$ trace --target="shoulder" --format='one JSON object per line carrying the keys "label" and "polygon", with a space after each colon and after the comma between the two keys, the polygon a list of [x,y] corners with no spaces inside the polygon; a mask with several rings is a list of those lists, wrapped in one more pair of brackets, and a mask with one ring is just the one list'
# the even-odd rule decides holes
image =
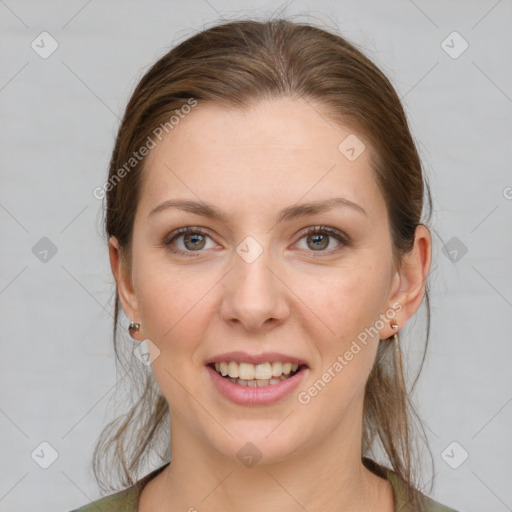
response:
{"label": "shoulder", "polygon": [[137,507],[138,493],[134,485],[126,489],[104,497],[97,500],[70,512],[136,512],[137,512]]}
{"label": "shoulder", "polygon": [[167,467],[170,463],[167,463],[151,472],[131,486],[115,493],[101,498],[95,501],[69,512],[138,512],[138,501],[142,490],[145,485]]}
{"label": "shoulder", "polygon": [[417,501],[418,506],[412,506],[407,498],[407,488],[405,482],[400,479],[395,473],[388,470],[387,477],[393,487],[395,496],[396,506],[395,512],[459,512],[454,509],[440,503],[422,493],[418,490],[414,490],[415,498]]}
{"label": "shoulder", "polygon": [[137,505],[138,493],[134,486],[127,489],[120,491],[108,496],[106,496],[97,500],[72,511],[70,512],[97,512],[100,510],[103,512],[137,512]]}
{"label": "shoulder", "polygon": [[381,465],[366,457],[362,457],[365,466],[378,475],[388,480],[392,486],[395,500],[395,512],[459,512],[454,509],[440,503],[427,496],[418,490],[409,488],[407,484],[399,475],[389,468]]}
{"label": "shoulder", "polygon": [[430,498],[425,496],[424,498],[425,508],[425,512],[459,512],[454,509],[444,505]]}

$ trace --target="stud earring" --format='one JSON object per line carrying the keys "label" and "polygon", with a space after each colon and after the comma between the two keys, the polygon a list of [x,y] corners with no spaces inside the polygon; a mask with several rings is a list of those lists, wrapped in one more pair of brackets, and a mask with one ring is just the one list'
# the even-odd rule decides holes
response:
{"label": "stud earring", "polygon": [[391,336],[391,340],[395,342],[396,344],[398,341],[398,337],[397,333],[398,333],[399,326],[396,320],[391,320],[390,325],[391,328],[395,331],[393,335]]}
{"label": "stud earring", "polygon": [[128,329],[129,333],[132,338],[134,338],[134,334],[138,332],[140,328],[140,323],[130,322]]}

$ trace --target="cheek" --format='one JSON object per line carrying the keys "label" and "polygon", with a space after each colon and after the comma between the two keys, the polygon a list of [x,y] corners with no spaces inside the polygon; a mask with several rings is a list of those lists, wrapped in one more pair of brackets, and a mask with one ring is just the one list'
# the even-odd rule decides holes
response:
{"label": "cheek", "polygon": [[[327,431],[339,422],[356,396],[363,396],[366,382],[374,362],[378,344],[378,335],[372,339],[373,334],[365,336],[375,324],[382,310],[386,287],[386,282],[381,267],[358,264],[342,270],[324,284],[323,288],[308,287],[309,306],[318,315],[307,328],[313,334],[322,332],[327,334],[313,336],[320,358],[309,383],[300,390],[299,403],[303,404],[307,401],[307,410],[314,415],[332,418],[321,427]],[[327,407],[331,412],[326,416],[325,411]],[[328,325],[329,329],[325,329],[324,325]]]}
{"label": "cheek", "polygon": [[349,341],[349,338],[354,338],[366,328],[374,325],[384,307],[386,294],[386,282],[382,269],[371,264],[365,265],[360,264],[343,269],[336,273],[336,277],[327,280],[322,292],[312,286],[308,291],[308,296],[316,301],[315,310],[319,312],[319,317],[324,319],[340,340]]}
{"label": "cheek", "polygon": [[[205,293],[211,286],[204,288],[200,287],[201,280],[193,280],[175,275],[167,269],[159,272],[153,267],[152,271],[145,274],[138,291],[141,315],[141,319],[147,326],[143,334],[158,347],[159,353],[152,363],[152,371],[158,386],[175,414],[190,407],[188,395],[183,393],[183,385],[192,391],[198,383],[193,379],[194,372],[202,363],[199,358],[201,344],[208,329],[208,314],[205,310],[208,297],[204,297]],[[198,394],[197,388],[193,393]]]}
{"label": "cheek", "polygon": [[203,309],[207,303],[204,296],[206,291],[212,286],[208,284],[209,279],[205,280],[197,276],[191,279],[189,273],[172,271],[154,264],[141,262],[137,292],[141,318],[147,327],[144,334],[156,344],[161,351],[175,351],[179,342],[179,347],[187,347],[195,340],[201,339],[197,334],[203,330],[202,319],[207,319]]}

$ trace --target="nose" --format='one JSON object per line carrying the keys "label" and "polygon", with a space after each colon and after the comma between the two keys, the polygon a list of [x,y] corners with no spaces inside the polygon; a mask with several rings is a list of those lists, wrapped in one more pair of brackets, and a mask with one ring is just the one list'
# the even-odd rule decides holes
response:
{"label": "nose", "polygon": [[224,286],[221,313],[223,319],[228,322],[242,325],[246,331],[256,331],[275,327],[283,322],[289,315],[288,297],[290,292],[279,275],[274,268],[265,251],[255,261],[247,262],[237,254],[234,255],[233,269],[227,274]]}

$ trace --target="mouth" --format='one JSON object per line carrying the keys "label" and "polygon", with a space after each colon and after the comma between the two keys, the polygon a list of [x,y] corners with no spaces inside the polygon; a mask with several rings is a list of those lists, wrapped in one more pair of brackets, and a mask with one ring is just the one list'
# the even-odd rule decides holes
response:
{"label": "mouth", "polygon": [[206,365],[211,368],[219,375],[233,384],[243,387],[265,387],[277,385],[284,381],[289,379],[297,374],[307,368],[307,365],[290,362],[274,361],[269,361],[256,364],[245,362],[232,361],[213,362]]}

